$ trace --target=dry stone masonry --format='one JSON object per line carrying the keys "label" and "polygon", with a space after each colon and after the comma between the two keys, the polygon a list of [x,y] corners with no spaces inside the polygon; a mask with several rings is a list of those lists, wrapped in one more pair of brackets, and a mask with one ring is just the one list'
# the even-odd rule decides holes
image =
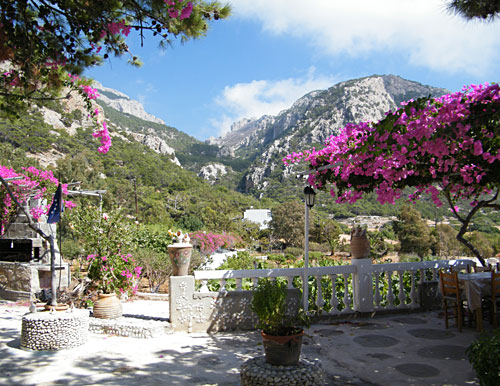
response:
{"label": "dry stone masonry", "polygon": [[86,310],[75,309],[67,312],[38,312],[26,314],[22,319],[21,342],[21,348],[23,349],[40,351],[65,349],[80,346],[87,342],[89,327],[89,312]]}
{"label": "dry stone masonry", "polygon": [[324,373],[320,361],[312,361],[302,358],[296,366],[278,366],[269,364],[265,361],[265,357],[261,356],[247,360],[242,366],[240,371],[241,381],[241,386],[324,386]]}

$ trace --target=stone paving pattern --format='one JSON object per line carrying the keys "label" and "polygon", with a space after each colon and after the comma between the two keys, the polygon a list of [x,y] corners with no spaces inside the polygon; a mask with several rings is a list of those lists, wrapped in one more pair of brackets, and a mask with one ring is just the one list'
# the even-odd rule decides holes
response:
{"label": "stone paving pattern", "polygon": [[[4,303],[0,305],[0,385],[139,385],[240,386],[240,368],[248,360],[263,355],[260,333],[253,331],[209,334],[203,333],[188,334],[182,333],[165,334],[146,339],[90,333],[88,343],[80,347],[54,352],[28,352],[20,349],[21,318],[28,308]],[[378,385],[479,385],[464,351],[478,335],[473,327],[465,326],[461,334],[455,327],[445,330],[443,320],[437,312],[424,313],[397,314],[345,320],[338,319],[329,323],[312,325],[306,332],[302,353],[306,359],[319,361],[323,368],[326,386],[347,385],[371,386]],[[164,318],[169,303],[136,301],[124,303],[124,313],[139,320],[142,314],[146,320],[153,315]]]}

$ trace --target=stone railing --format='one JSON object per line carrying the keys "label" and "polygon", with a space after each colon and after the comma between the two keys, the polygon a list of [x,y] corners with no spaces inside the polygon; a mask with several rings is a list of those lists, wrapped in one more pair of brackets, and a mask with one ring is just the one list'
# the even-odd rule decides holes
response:
{"label": "stone railing", "polygon": [[346,315],[361,312],[385,311],[421,308],[426,302],[425,297],[437,297],[437,273],[440,268],[451,268],[458,270],[466,270],[468,266],[474,265],[473,260],[444,260],[406,263],[372,264],[371,259],[353,259],[351,265],[344,265],[324,267],[308,267],[307,274],[303,268],[247,270],[227,270],[195,271],[194,276],[185,276],[171,277],[170,288],[170,318],[174,329],[189,331],[209,331],[245,328],[252,328],[256,321],[255,316],[250,309],[252,290],[257,284],[259,278],[282,278],[287,281],[290,294],[289,307],[297,307],[302,303],[300,299],[303,278],[306,273],[309,289],[309,297],[306,310],[312,315],[320,314],[324,316]]}

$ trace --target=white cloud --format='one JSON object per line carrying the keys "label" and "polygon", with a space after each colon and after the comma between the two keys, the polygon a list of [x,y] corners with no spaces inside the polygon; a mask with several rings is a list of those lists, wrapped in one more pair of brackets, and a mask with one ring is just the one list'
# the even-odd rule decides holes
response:
{"label": "white cloud", "polygon": [[239,83],[230,86],[226,86],[222,92],[217,97],[215,101],[224,111],[220,117],[211,120],[211,124],[217,129],[220,135],[227,133],[230,129],[232,123],[243,118],[257,118],[263,115],[276,115],[281,111],[290,107],[298,99],[310,91],[324,89],[333,85],[337,81],[333,77],[316,75],[315,70],[312,66],[304,78],[292,78],[281,80],[272,81],[266,80],[254,80],[249,83]]}
{"label": "white cloud", "polygon": [[500,22],[487,23],[473,22],[466,22],[458,16],[452,15],[446,10],[446,0],[348,0],[230,0],[236,17],[257,19],[263,24],[263,29],[274,34],[283,34],[303,38],[309,41],[324,54],[336,56],[341,54],[362,58],[366,53],[399,54],[412,64],[426,67],[430,69],[449,72],[462,72],[474,75],[481,75],[493,71],[494,65],[500,58]]}

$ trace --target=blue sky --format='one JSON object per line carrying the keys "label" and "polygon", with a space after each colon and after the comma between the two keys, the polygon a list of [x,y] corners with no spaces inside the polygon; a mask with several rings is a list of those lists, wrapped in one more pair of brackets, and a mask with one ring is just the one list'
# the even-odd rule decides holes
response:
{"label": "blue sky", "polygon": [[469,22],[448,13],[445,8],[445,0],[301,0],[230,0],[234,14],[228,19],[213,23],[206,37],[164,50],[158,49],[158,43],[151,35],[141,49],[138,39],[131,34],[128,41],[132,52],[140,57],[144,64],[140,69],[126,64],[126,58],[112,58],[102,66],[87,71],[85,75],[99,81],[105,86],[118,90],[143,103],[146,111],[162,119],[168,124],[201,140],[227,132],[233,122],[243,118],[258,117],[265,114],[275,114],[292,105],[294,101],[312,90],[325,89],[341,81],[376,74],[393,74],[425,84],[459,91],[463,85],[500,81],[500,21],[489,23]]}

